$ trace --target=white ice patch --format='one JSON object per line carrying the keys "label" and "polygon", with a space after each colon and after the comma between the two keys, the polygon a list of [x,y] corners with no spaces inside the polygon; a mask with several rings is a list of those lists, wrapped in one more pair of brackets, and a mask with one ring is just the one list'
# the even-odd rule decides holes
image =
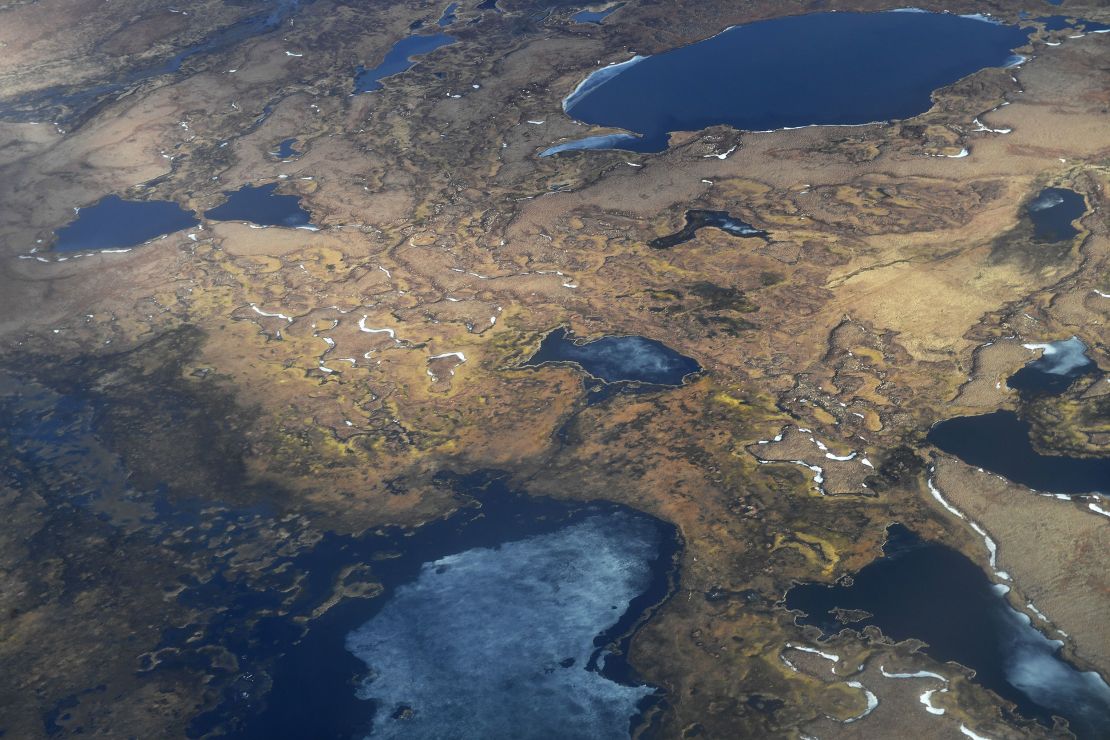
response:
{"label": "white ice patch", "polygon": [[703,155],[703,158],[716,158],[720,160],[726,160],[737,148],[736,144],[732,147],[723,153]]}
{"label": "white ice patch", "polygon": [[1004,571],[997,570],[997,545],[981,526],[969,518],[946,500],[934,483],[932,476],[927,479],[927,486],[932,496],[948,511],[965,522],[982,537],[989,554],[989,564],[996,577],[1006,580],[1010,580],[1009,574]]}
{"label": "white ice patch", "polygon": [[790,643],[786,643],[786,648],[808,653],[816,655],[824,659],[837,664],[841,658],[837,655],[828,653],[812,647]]}
{"label": "white ice patch", "polygon": [[609,134],[585,137],[549,147],[540,153],[539,157],[548,157],[562,152],[571,151],[617,149],[623,144],[637,141],[640,137],[630,134]]}
{"label": "white ice patch", "polygon": [[886,671],[884,667],[880,666],[880,674],[887,678],[905,679],[924,678],[930,678],[939,680],[947,683],[947,679],[943,676],[934,672],[924,671],[918,671],[911,673],[891,673]]}
{"label": "white ice patch", "polygon": [[274,317],[284,319],[289,323],[293,323],[293,318],[279,312],[267,312],[261,309],[255,303],[250,303],[250,308],[259,315],[265,317]]}
{"label": "white ice patch", "polygon": [[1027,206],[1028,210],[1035,212],[1050,209],[1060,205],[1064,202],[1063,196],[1055,192],[1047,192],[1040,195]]}
{"label": "white ice patch", "polygon": [[635,55],[624,62],[613,63],[594,71],[579,83],[573,91],[563,101],[562,105],[564,112],[607,82],[637,63],[649,57],[639,55]]}
{"label": "white ice patch", "polygon": [[367,333],[386,333],[395,341],[397,341],[395,331],[390,328],[375,328],[367,327],[365,323],[369,315],[365,315],[359,320],[358,325],[360,331]]}
{"label": "white ice patch", "polygon": [[993,129],[985,125],[976,117],[973,122],[976,124],[975,132],[984,132],[1000,134],[1008,134],[1012,132],[1012,129],[1008,128]]}
{"label": "white ice patch", "polygon": [[863,690],[866,696],[867,706],[863,713],[853,717],[844,720],[845,724],[857,721],[867,716],[872,713],[879,703],[877,696],[872,692],[866,688],[858,681],[848,681],[847,685],[851,687]]}
{"label": "white ice patch", "polygon": [[1105,516],[1110,517],[1110,512],[1094,503],[1088,503],[1088,508],[1092,511],[1098,514]]}
{"label": "white ice patch", "polygon": [[[658,536],[650,522],[624,514],[598,515],[554,532],[504,544],[495,549],[477,548],[424,564],[415,581],[399,587],[377,615],[347,636],[346,649],[367,664],[369,676],[358,690],[360,698],[379,702],[371,737],[478,738],[547,737],[627,738],[630,720],[641,700],[655,692],[651,686],[624,686],[586,668],[595,652],[594,638],[616,623],[633,599],[645,590],[651,579],[649,564],[658,552]],[[413,710],[407,719],[391,718],[403,706]]]}
{"label": "white ice patch", "polygon": [[[927,712],[936,715],[942,715],[946,713],[944,708],[934,706],[931,701],[931,696],[939,690],[932,689],[934,690],[926,690],[920,695],[919,700],[924,706]],[[941,689],[939,693],[944,693],[946,690]]]}
{"label": "white ice patch", "polygon": [[[1035,361],[1037,369],[1048,374],[1061,375],[1066,375],[1077,369],[1091,363],[1086,354],[1087,347],[1076,335],[1068,339],[1045,343],[1036,343],[1024,344],[1023,347],[1030,350],[1042,350],[1041,358]],[[1031,204],[1030,210],[1035,210]]]}
{"label": "white ice patch", "polygon": [[466,358],[463,352],[448,352],[446,353],[440,354],[428,357],[429,361],[438,359],[442,359],[450,357],[456,357],[460,363],[466,362]]}

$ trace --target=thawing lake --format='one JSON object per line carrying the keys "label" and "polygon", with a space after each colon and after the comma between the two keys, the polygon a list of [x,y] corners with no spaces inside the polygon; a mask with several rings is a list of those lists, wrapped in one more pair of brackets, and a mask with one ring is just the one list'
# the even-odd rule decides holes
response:
{"label": "thawing lake", "polygon": [[204,212],[206,218],[219,221],[240,221],[252,223],[261,226],[274,226],[295,227],[310,226],[310,213],[301,207],[299,195],[276,194],[277,182],[258,186],[245,185],[236,191],[226,191],[227,201],[221,205]]}
{"label": "thawing lake", "polygon": [[659,152],[667,147],[669,131],[695,131],[719,124],[755,131],[814,125],[852,125],[908,118],[929,110],[933,91],[984,68],[1006,66],[1021,60],[1012,50],[1027,43],[1029,31],[977,17],[915,11],[894,11],[875,13],[817,13],[773,19],[727,29],[714,37],[674,50],[605,67],[588,76],[564,101],[564,109],[570,117],[589,124],[623,129],[631,133],[560,144],[544,153],[582,149],[614,148],[645,152]]}
{"label": "thawing lake", "polygon": [[1080,339],[1074,336],[1068,339],[1040,344],[1032,344],[1024,345],[1029,349],[1041,349],[1042,356],[1030,362],[1007,379],[1007,386],[1026,395],[1058,395],[1066,391],[1077,378],[1097,371],[1097,365],[1086,355],[1087,347]]}
{"label": "thawing lake", "polygon": [[[585,342],[576,339],[562,327],[548,334],[541,343],[539,350],[521,367],[536,367],[550,363],[575,365],[597,380],[609,386],[628,383],[676,387],[682,385],[687,376],[702,371],[700,365],[693,359],[677,352],[658,341],[639,336],[611,336]],[[591,401],[596,402],[611,394],[607,393]]]}
{"label": "thawing lake", "polygon": [[[797,622],[817,626],[828,636],[849,627],[858,631],[872,624],[896,642],[912,638],[927,642],[924,652],[938,661],[954,661],[976,671],[975,681],[1016,704],[1020,714],[1051,725],[1053,714],[1066,718],[1080,739],[1105,737],[1105,729],[1110,726],[1110,686],[1095,672],[1081,672],[1059,657],[1061,643],[1050,640],[1030,624],[1029,617],[1013,609],[980,568],[953,548],[923,541],[900,524],[890,527],[884,556],[852,575],[852,585],[801,584],[788,591],[785,602],[788,608],[806,613]],[[830,609],[862,610],[872,615],[849,625],[836,621]]]}
{"label": "thawing lake", "polygon": [[[517,494],[498,482],[476,476],[470,489],[482,504],[408,533],[395,529],[358,538],[328,536],[312,556],[321,578],[332,579],[344,563],[364,561],[386,590],[374,600],[347,600],[311,623],[303,639],[287,646],[273,673],[273,686],[262,713],[249,719],[236,737],[627,738],[643,712],[659,699],[658,689],[640,681],[623,656],[640,619],[670,595],[679,540],[673,527],[653,518],[613,504],[569,504]],[[232,701],[216,714],[237,711]]]}
{"label": "thawing lake", "polygon": [[79,209],[76,220],[56,231],[56,241],[51,249],[60,252],[129,248],[160,236],[196,226],[199,222],[193,213],[170,201],[129,201],[110,194],[92,206]]}

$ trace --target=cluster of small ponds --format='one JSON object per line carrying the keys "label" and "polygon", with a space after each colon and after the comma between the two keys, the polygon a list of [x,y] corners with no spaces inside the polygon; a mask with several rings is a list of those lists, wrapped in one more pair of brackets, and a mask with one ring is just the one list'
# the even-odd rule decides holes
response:
{"label": "cluster of small ponds", "polygon": [[[1058,494],[1110,494],[1110,457],[1078,457],[1042,454],[1034,448],[1030,435],[1031,424],[1014,411],[1002,410],[993,413],[949,419],[938,423],[930,430],[927,440],[943,451],[954,455],[969,464],[997,474],[1034,490]],[[1007,379],[1007,385],[1027,400],[1063,394],[1082,376],[1102,374],[1097,365],[1086,355],[1087,347],[1077,336],[1057,341],[1025,345],[1031,350],[1041,350],[1042,356],[1028,363]],[[1044,243],[1058,243],[1071,240],[1079,233],[1074,222],[1088,210],[1083,195],[1066,188],[1050,187],[1042,190],[1027,203],[1024,210],[1033,225],[1034,239]]]}
{"label": "cluster of small ponds", "polygon": [[[206,638],[232,648],[245,666],[218,707],[194,722],[192,735],[230,726],[239,737],[350,735],[502,735],[526,728],[534,734],[624,737],[659,692],[639,680],[622,655],[636,624],[671,593],[679,542],[672,526],[613,504],[568,504],[521,495],[488,475],[454,480],[467,504],[455,515],[411,531],[384,529],[356,536],[325,533],[317,545],[275,565],[304,576],[295,612],[303,617],[327,598],[333,584],[353,567],[372,563],[373,580],[385,589],[377,598],[349,598],[308,621],[273,615],[272,597],[221,575],[183,590],[182,603],[225,605],[220,621],[207,627]],[[586,148],[664,149],[669,132],[726,124],[751,131],[819,124],[855,124],[909,117],[929,107],[931,91],[984,67],[1010,65],[1029,32],[999,23],[947,14],[895,13],[816,13],[737,27],[688,47],[602,69],[586,79],[564,103],[567,113],[580,121],[632,131],[561,146],[547,152]],[[1081,737],[1094,737],[1110,723],[1110,690],[1096,674],[1079,672],[1061,659],[1058,648],[1009,605],[980,569],[953,549],[924,542],[900,526],[891,527],[884,556],[839,585],[801,584],[789,591],[784,604],[829,635],[845,626],[830,615],[838,608],[868,613],[852,627],[875,626],[894,639],[921,638],[930,657],[972,667],[977,681],[1015,703],[1020,714],[1043,721],[1063,715]],[[1110,460],[1042,456],[1031,448],[1027,423],[1009,411],[942,421],[928,435],[936,447],[1030,487],[1067,493],[1106,490]],[[679,387],[702,369],[696,361],[646,337],[616,335],[582,343],[560,328],[550,333],[525,366],[566,363],[582,368],[590,404],[620,393]],[[110,195],[57,231],[56,251],[123,248],[200,223],[194,214],[169,201],[132,202]],[[1043,355],[1009,379],[1022,394],[1061,393],[1078,377],[1096,371],[1078,338],[1043,345]],[[204,217],[291,227],[310,225],[298,198],[268,185],[242,187]],[[1074,220],[1086,209],[1081,195],[1051,187],[1028,204],[1038,240],[1057,241],[1075,236]],[[376,68],[356,70],[355,93],[376,91],[384,78],[411,68],[416,58],[456,40],[445,34],[416,34],[397,43]],[[650,243],[661,250],[685,242],[706,226],[745,238],[766,234],[723,211],[690,210],[683,230]],[[26,451],[58,444],[57,414],[14,414],[21,422],[4,431]],[[599,23],[622,4],[572,15],[577,23]],[[247,667],[268,671],[273,685],[259,696]],[[155,514],[177,523],[191,515],[163,503]],[[186,636],[169,630],[161,648],[183,648]],[[282,160],[298,155],[289,138],[273,154]],[[452,25],[458,5],[451,3],[436,24]],[[59,410],[79,401],[54,399]],[[477,7],[500,12],[494,0]]]}
{"label": "cluster of small ponds", "polygon": [[[0,470],[24,487],[40,474],[48,481],[45,505],[69,512],[65,518],[100,529],[119,526],[122,540],[148,538],[181,562],[179,602],[182,614],[208,614],[204,620],[164,629],[162,640],[138,661],[139,675],[182,670],[207,674],[221,691],[219,704],[191,721],[190,737],[227,733],[235,737],[577,737],[624,738],[661,696],[656,688],[642,682],[625,658],[632,633],[674,590],[681,541],[674,526],[617,504],[560,502],[511,490],[497,474],[443,475],[438,483],[460,503],[458,512],[415,529],[388,527],[353,535],[307,529],[307,522],[263,508],[194,502],[163,486],[138,491],[122,459],[105,447],[101,400],[95,392],[74,388],[63,393],[0,372],[0,412],[8,422],[0,432],[0,442],[12,455]],[[117,511],[141,512],[142,521],[113,523]],[[274,553],[255,568],[242,569],[255,551]],[[275,550],[268,534],[277,528],[288,532],[284,545]],[[164,583],[150,582],[153,593],[135,597],[162,601]],[[222,649],[236,656],[231,665],[217,658]],[[337,588],[350,595],[333,604]]]}
{"label": "cluster of small ponds", "polygon": [[[131,501],[148,514],[141,531],[174,548],[210,578],[183,577],[179,605],[210,614],[206,622],[170,627],[137,668],[142,674],[166,670],[200,671],[223,688],[217,705],[193,719],[188,735],[374,737],[508,736],[625,738],[663,695],[642,680],[624,658],[636,627],[674,592],[681,541],[672,525],[615,504],[561,502],[513,491],[496,474],[446,475],[440,480],[462,504],[455,514],[412,530],[388,527],[350,536],[327,531],[303,538],[295,521],[264,509],[191,504],[166,490],[135,491],[118,459],[100,449],[96,396],[73,392],[63,395],[4,376],[0,381],[0,409],[8,420],[4,442],[20,461],[19,476],[65,464],[66,478],[47,505],[73,507],[102,522],[111,522],[112,499]],[[1049,724],[1053,715],[1063,716],[1081,739],[1097,738],[1110,717],[1110,689],[1097,674],[1078,671],[1060,657],[1061,644],[1040,634],[976,565],[952,548],[925,542],[897,524],[890,529],[883,557],[835,585],[798,584],[783,599],[800,624],[817,626],[826,635],[873,625],[893,640],[920,639],[928,656],[973,668],[977,682],[1016,704],[1019,715]],[[563,335],[544,361],[574,362],[613,382],[681,382],[697,365],[660,345],[636,336],[576,344]],[[291,531],[290,546],[249,579],[235,573],[236,552],[265,546],[260,537],[277,525]],[[237,656],[234,668],[214,659],[222,648]],[[351,594],[335,603],[337,587]]]}
{"label": "cluster of small ponds", "polygon": [[[1030,438],[1031,424],[1014,411],[1003,410],[981,415],[957,417],[939,422],[929,432],[927,441],[943,451],[956,456],[968,464],[1000,475],[1023,486],[1039,491],[1058,494],[1110,494],[1110,457],[1079,457],[1042,454],[1035,449]],[[1063,394],[1079,377],[1100,373],[1096,364],[1086,356],[1086,346],[1076,336],[1065,340],[1027,346],[1031,349],[1040,349],[1043,354],[1010,377],[1006,383],[1026,397]]]}

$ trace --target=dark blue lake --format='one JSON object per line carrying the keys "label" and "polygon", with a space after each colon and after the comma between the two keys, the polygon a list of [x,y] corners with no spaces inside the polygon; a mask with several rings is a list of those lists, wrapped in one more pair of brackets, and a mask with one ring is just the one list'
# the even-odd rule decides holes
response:
{"label": "dark blue lake", "polygon": [[699,229],[706,227],[711,227],[719,229],[731,235],[744,238],[757,237],[767,237],[767,232],[756,228],[745,222],[732,216],[726,211],[702,210],[688,210],[685,215],[685,225],[681,230],[673,234],[651,240],[648,245],[655,249],[667,249],[683,243],[693,239]]}
{"label": "dark blue lake", "polygon": [[577,23],[584,23],[599,24],[610,15],[624,6],[624,3],[618,3],[600,11],[586,10],[579,11],[570,16],[570,21]]}
{"label": "dark blue lake", "polygon": [[129,248],[143,243],[151,239],[198,225],[199,221],[191,211],[184,210],[177,203],[168,201],[127,201],[115,195],[109,195],[92,206],[79,209],[76,220],[55,231],[56,239],[52,249],[59,252]]}
{"label": "dark blue lake", "polygon": [[235,191],[226,191],[227,201],[221,205],[204,212],[206,218],[219,221],[243,221],[262,226],[276,226],[293,227],[310,226],[310,213],[302,208],[299,196],[279,194],[275,192],[277,183],[256,186],[246,185]]}
{"label": "dark blue lake", "polygon": [[389,50],[381,63],[373,68],[358,67],[355,74],[354,89],[355,94],[370,92],[382,88],[381,81],[385,78],[411,69],[416,63],[416,58],[455,41],[455,37],[445,34],[435,34],[431,35],[413,35],[399,41]]}
{"label": "dark blue lake", "polygon": [[1066,188],[1045,188],[1026,205],[1026,212],[1034,224],[1034,239],[1043,242],[1058,242],[1070,240],[1079,233],[1073,222],[1087,212],[1086,201],[1082,195]]}
{"label": "dark blue lake", "polygon": [[1029,436],[1030,424],[1011,411],[1003,410],[983,415],[957,417],[939,422],[928,432],[927,441],[947,453],[954,455],[969,465],[979,467],[1037,491],[1063,494],[1110,493],[1110,458],[1085,458],[1043,455],[1034,449]]}
{"label": "dark blue lake", "polygon": [[1042,356],[1030,362],[1007,379],[1007,386],[1026,395],[1059,395],[1068,389],[1079,377],[1096,372],[1099,368],[1086,354],[1087,346],[1075,336],[1068,339],[1040,344],[1029,344],[1024,346],[1030,349],[1041,349]]}
{"label": "dark blue lake", "polygon": [[[1029,618],[1012,608],[980,568],[956,550],[935,543],[925,542],[901,525],[890,527],[884,556],[852,575],[851,585],[800,584],[791,589],[784,600],[787,608],[804,612],[797,622],[819,627],[828,637],[847,627],[857,630],[873,625],[893,640],[919,639],[927,643],[924,653],[941,662],[954,661],[976,671],[975,681],[1017,705],[1018,713],[1051,726],[1053,714],[1065,718],[1080,740],[1103,738],[1110,723],[1110,686],[1095,672],[1081,672],[1060,657],[1060,643],[1049,639],[1031,625]],[[831,609],[866,611],[870,616],[847,625],[837,621]]]}
{"label": "dark blue lake", "polygon": [[818,13],[773,19],[732,28],[695,44],[595,71],[564,101],[564,109],[570,117],[594,125],[621,128],[632,133],[617,140],[593,141],[577,148],[617,148],[651,153],[666,149],[669,131],[699,130],[722,123],[743,130],[768,130],[802,126],[859,124],[909,118],[931,108],[931,92],[983,68],[1014,63],[1013,49],[1026,44],[1029,31],[977,18],[938,13],[893,11],[876,13]]}
{"label": "dark blue lake", "polygon": [[523,367],[534,367],[549,363],[569,363],[577,366],[594,378],[607,384],[626,383],[638,383],[659,386],[681,386],[687,376],[702,371],[700,365],[693,359],[677,352],[658,341],[638,336],[613,336],[585,342],[575,339],[562,327],[547,335],[536,352]]}

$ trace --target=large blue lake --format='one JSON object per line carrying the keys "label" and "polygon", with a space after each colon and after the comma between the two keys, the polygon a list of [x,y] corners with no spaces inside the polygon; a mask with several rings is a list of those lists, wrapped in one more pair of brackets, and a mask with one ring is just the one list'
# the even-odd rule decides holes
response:
{"label": "large blue lake", "polygon": [[931,92],[984,68],[1011,64],[1019,59],[1012,50],[1027,43],[1029,31],[980,18],[915,11],[895,11],[876,13],[818,13],[773,19],[736,27],[686,47],[600,69],[586,78],[564,102],[564,110],[573,118],[591,124],[628,130],[628,136],[591,138],[577,146],[560,145],[559,151],[588,148],[613,148],[649,152],[665,150],[669,132],[703,129],[720,123],[744,130],[767,130],[814,125],[850,125],[907,118],[925,112],[931,105]]}

